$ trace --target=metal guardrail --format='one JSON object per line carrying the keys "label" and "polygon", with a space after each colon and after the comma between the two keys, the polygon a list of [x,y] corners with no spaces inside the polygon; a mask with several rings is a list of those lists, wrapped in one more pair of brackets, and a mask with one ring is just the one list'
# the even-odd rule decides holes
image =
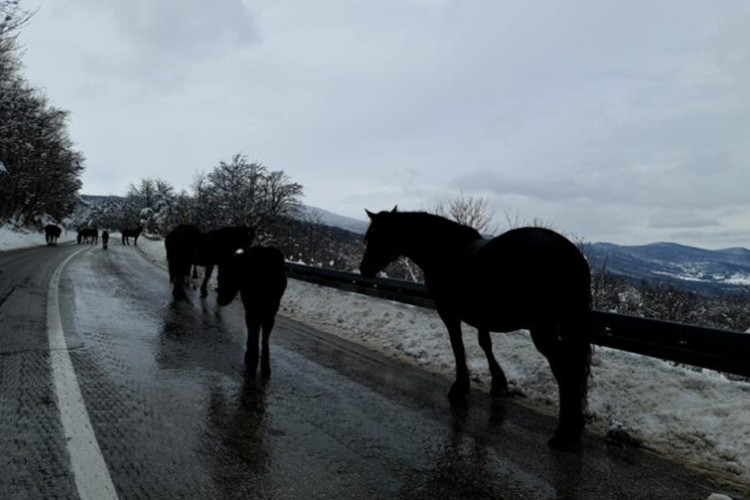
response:
{"label": "metal guardrail", "polygon": [[[593,311],[591,325],[591,339],[594,344],[602,346],[746,377],[750,377],[750,334],[605,312]],[[319,268],[287,262],[287,269],[290,278],[423,307],[434,308],[434,304],[423,284],[390,279],[369,279],[357,274]]]}

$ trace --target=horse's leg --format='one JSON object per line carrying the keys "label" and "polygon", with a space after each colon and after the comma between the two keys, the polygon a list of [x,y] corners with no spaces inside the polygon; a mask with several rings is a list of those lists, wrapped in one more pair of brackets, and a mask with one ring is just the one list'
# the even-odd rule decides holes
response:
{"label": "horse's leg", "polygon": [[205,267],[204,277],[200,289],[201,297],[207,297],[208,293],[207,285],[212,273],[214,265],[209,263]]}
{"label": "horse's leg", "polygon": [[588,332],[588,323],[584,321],[561,324],[559,329],[562,343],[561,358],[560,363],[564,381],[560,387],[561,409],[561,439],[564,447],[567,441],[572,441],[574,444],[573,448],[577,448],[585,425],[585,412],[587,404],[587,395],[591,356],[591,349]]}
{"label": "horse's leg", "polygon": [[247,345],[246,349],[245,358],[246,370],[251,374],[255,374],[257,368],[259,355],[259,339],[261,327],[260,321],[251,313],[246,313],[246,323],[248,331]]}
{"label": "horse's leg", "polygon": [[189,273],[189,264],[182,262],[175,257],[174,256],[175,262],[170,261],[169,264],[170,276],[170,280],[173,281],[173,288],[172,293],[175,300],[185,299],[187,296],[184,287],[185,276]]}
{"label": "horse's leg", "polygon": [[462,334],[460,318],[442,310],[438,309],[438,313],[447,328],[456,364],[456,378],[449,391],[448,396],[452,403],[460,402],[469,392],[470,388],[470,382],[468,369],[465,357],[465,350],[462,338]]}
{"label": "horse's leg", "polygon": [[198,277],[197,268],[197,264],[193,264],[193,265],[192,279],[197,279]]}
{"label": "horse's leg", "polygon": [[[559,401],[559,415],[558,426],[553,436],[548,442],[550,446],[565,450],[577,450],[580,445],[580,438],[585,422],[583,412],[585,395],[580,392],[585,390],[585,383],[588,371],[588,363],[582,372],[580,358],[572,357],[570,344],[566,344],[558,337],[557,330],[554,325],[547,324],[543,326],[537,326],[531,329],[532,340],[537,348],[547,359],[558,385]],[[585,372],[586,376],[582,381],[580,374]]]}
{"label": "horse's leg", "polygon": [[175,278],[172,292],[174,300],[179,300],[184,299],[187,297],[186,293],[184,289],[183,278],[182,276]]}
{"label": "horse's leg", "polygon": [[489,331],[485,329],[478,329],[478,341],[486,356],[492,377],[491,395],[495,396],[508,395],[508,383],[505,375],[499,364],[494,356],[492,349],[492,343]]}
{"label": "horse's leg", "polygon": [[275,318],[271,317],[270,319],[266,319],[262,324],[262,344],[260,364],[261,368],[261,374],[264,376],[269,376],[271,372],[270,363],[269,338],[275,322]]}

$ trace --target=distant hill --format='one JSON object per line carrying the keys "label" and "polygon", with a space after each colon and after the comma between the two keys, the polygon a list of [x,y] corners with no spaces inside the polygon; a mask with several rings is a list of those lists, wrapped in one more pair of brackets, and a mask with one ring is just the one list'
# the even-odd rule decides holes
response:
{"label": "distant hill", "polygon": [[607,272],[621,276],[632,281],[646,281],[653,284],[672,285],[705,293],[750,291],[750,250],[743,248],[729,248],[721,250],[708,250],[666,242],[662,242],[639,246],[621,246],[609,243],[593,243],[587,251],[592,270],[596,271],[605,265]]}
{"label": "distant hill", "polygon": [[369,226],[369,222],[340,215],[334,213],[320,208],[304,205],[302,205],[302,219],[309,219],[314,221],[317,217],[323,225],[337,227],[359,234],[364,234]]}

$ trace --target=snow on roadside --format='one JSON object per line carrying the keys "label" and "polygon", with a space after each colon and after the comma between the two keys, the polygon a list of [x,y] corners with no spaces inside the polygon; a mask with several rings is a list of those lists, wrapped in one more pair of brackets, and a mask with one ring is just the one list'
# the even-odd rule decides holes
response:
{"label": "snow on roadside", "polygon": [[[23,248],[46,245],[45,234],[41,231],[33,231],[26,229],[17,230],[8,225],[0,226],[0,251],[5,251],[19,248]],[[77,233],[72,231],[63,231],[57,243],[62,243],[66,241],[72,241],[76,239]]]}

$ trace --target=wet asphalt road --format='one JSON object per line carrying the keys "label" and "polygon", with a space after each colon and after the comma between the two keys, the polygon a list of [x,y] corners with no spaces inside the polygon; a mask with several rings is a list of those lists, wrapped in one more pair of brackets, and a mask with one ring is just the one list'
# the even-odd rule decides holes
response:
{"label": "wet asphalt road", "polygon": [[64,437],[52,381],[46,315],[48,285],[55,270],[65,258],[80,250],[60,272],[59,311],[69,354],[101,456],[119,498],[353,498],[706,499],[711,492],[722,491],[741,499],[740,493],[713,485],[695,475],[638,450],[626,450],[588,437],[579,455],[552,451],[545,444],[555,425],[553,418],[538,416],[510,400],[494,404],[486,394],[473,394],[466,409],[451,409],[445,396],[449,381],[403,365],[280,316],[271,339],[272,375],[267,381],[246,376],[243,369],[245,333],[240,303],[218,310],[211,295],[206,301],[190,292],[190,301],[176,304],[172,300],[165,271],[144,260],[134,248],[111,242],[109,250],[71,244],[0,254],[0,498],[78,498],[78,487],[72,470],[69,440]]}

